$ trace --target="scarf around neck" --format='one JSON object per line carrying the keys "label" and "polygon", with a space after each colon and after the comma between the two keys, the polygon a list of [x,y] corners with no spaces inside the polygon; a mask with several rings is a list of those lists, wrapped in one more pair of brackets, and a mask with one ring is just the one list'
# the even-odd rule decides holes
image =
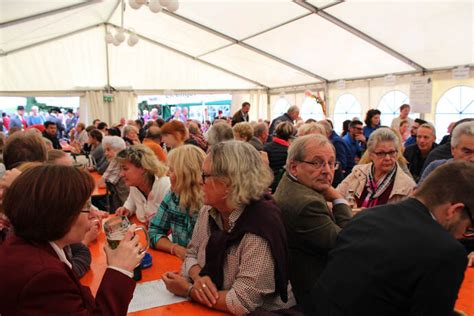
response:
{"label": "scarf around neck", "polygon": [[397,168],[397,164],[395,164],[394,168],[380,179],[377,183],[374,177],[375,172],[375,168],[373,162],[369,170],[366,186],[367,194],[362,204],[362,207],[372,207],[378,205],[378,199],[387,189],[394,180]]}

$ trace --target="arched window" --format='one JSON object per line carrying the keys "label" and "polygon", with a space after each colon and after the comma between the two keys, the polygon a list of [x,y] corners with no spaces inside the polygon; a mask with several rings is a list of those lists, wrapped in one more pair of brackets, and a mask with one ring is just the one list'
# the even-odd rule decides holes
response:
{"label": "arched window", "polygon": [[300,113],[301,118],[305,121],[311,118],[316,120],[320,120],[325,119],[325,117],[323,113],[321,105],[317,103],[315,99],[311,97],[305,97],[305,98],[301,106]]}
{"label": "arched window", "polygon": [[[406,94],[402,92],[397,90],[393,90],[386,93],[381,99],[379,103],[377,108],[381,113],[381,125],[390,126],[394,118],[398,117],[400,112],[399,109],[402,104],[409,103],[409,98]],[[409,117],[413,119],[418,117],[418,115],[414,113],[410,113]]]}
{"label": "arched window", "polygon": [[441,97],[437,103],[436,107],[435,122],[437,134],[437,139],[439,140],[447,133],[447,129],[450,123],[467,117],[474,118],[474,87],[468,86],[457,86],[446,91]]}
{"label": "arched window", "polygon": [[288,108],[290,107],[290,103],[289,102],[285,97],[286,96],[282,95],[277,100],[273,108],[272,115],[272,120],[282,115],[287,112]]}
{"label": "arched window", "polygon": [[337,101],[335,105],[334,114],[334,128],[337,134],[341,134],[342,130],[343,122],[346,120],[351,120],[356,117],[361,119],[362,109],[360,102],[351,94],[347,93],[338,97]]}

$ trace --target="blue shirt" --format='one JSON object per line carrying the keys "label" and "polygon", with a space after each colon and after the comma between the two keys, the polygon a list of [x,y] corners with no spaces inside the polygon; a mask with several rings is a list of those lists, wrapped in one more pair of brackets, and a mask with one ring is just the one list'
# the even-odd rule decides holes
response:
{"label": "blue shirt", "polygon": [[351,151],[354,158],[361,155],[363,149],[359,141],[356,140],[351,137],[349,133],[347,133],[343,138],[343,139],[346,143]]}
{"label": "blue shirt", "polygon": [[370,136],[374,131],[380,127],[380,125],[378,125],[374,127],[364,126],[363,129],[363,133],[367,140],[368,140]]}
{"label": "blue shirt", "polygon": [[446,163],[453,161],[452,157],[451,159],[441,159],[433,161],[425,168],[418,182],[418,186],[422,185],[421,184],[426,178],[430,173],[438,167]]}
{"label": "blue shirt", "polygon": [[405,141],[404,146],[405,147],[406,147],[412,144],[415,144],[416,142],[416,137],[412,136],[411,136]]}

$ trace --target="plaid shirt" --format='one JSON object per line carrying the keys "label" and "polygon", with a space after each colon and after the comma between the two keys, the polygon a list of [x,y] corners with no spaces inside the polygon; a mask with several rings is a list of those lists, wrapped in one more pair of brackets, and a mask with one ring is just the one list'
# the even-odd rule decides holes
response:
{"label": "plaid shirt", "polygon": [[194,227],[198,216],[198,212],[194,212],[191,216],[189,213],[189,209],[182,211],[179,205],[179,196],[172,192],[170,190],[165,196],[157,212],[151,221],[149,227],[150,245],[154,248],[159,239],[167,236],[171,229],[172,235],[172,242],[180,245],[186,247],[191,239]]}

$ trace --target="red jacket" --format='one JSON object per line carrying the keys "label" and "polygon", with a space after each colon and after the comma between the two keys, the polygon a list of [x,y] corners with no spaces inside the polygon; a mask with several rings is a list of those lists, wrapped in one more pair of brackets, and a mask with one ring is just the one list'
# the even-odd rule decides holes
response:
{"label": "red jacket", "polygon": [[4,316],[15,315],[114,315],[126,315],[129,304],[132,298],[136,281],[113,269],[107,269],[105,273],[95,299],[88,287],[82,286],[72,270],[64,263],[60,261],[57,255],[49,244],[39,245],[33,245],[12,234],[0,247],[0,315]]}

